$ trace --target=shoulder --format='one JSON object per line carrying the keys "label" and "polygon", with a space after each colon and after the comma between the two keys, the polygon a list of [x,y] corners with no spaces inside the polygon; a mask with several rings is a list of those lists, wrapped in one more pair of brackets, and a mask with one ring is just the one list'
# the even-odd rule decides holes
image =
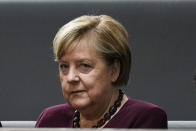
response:
{"label": "shoulder", "polygon": [[108,124],[106,127],[121,128],[167,128],[167,116],[165,111],[160,107],[151,103],[140,100],[133,99],[129,98],[128,100],[123,106],[114,118]]}
{"label": "shoulder", "polygon": [[125,109],[130,109],[130,108],[135,112],[141,113],[142,111],[143,113],[146,112],[150,111],[154,112],[155,110],[155,112],[159,111],[165,113],[165,111],[160,107],[156,105],[149,102],[144,101],[135,99],[129,98],[126,104],[124,105]]}
{"label": "shoulder", "polygon": [[43,110],[43,111],[40,115],[37,120],[36,127],[47,127],[56,126],[60,124],[61,126],[61,124],[70,123],[70,121],[72,121],[74,110],[72,107],[67,104],[59,104],[61,105],[57,105],[49,107]]}
{"label": "shoulder", "polygon": [[72,107],[67,104],[59,104],[61,105],[57,105],[49,107],[43,110],[45,111],[42,111],[46,114],[48,113],[51,115],[49,116],[58,115],[68,115],[73,112],[73,108],[70,108]]}
{"label": "shoulder", "polygon": [[129,113],[135,121],[134,126],[139,126],[141,128],[146,128],[150,127],[151,128],[167,128],[167,115],[165,111],[160,107],[154,104],[140,100],[132,99],[129,98],[129,99],[126,104],[124,108],[126,109],[124,110],[129,110]]}

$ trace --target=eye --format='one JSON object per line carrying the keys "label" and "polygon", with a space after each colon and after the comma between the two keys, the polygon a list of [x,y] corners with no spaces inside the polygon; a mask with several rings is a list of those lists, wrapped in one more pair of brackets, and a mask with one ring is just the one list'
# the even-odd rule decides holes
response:
{"label": "eye", "polygon": [[84,73],[88,73],[92,68],[93,67],[89,64],[85,63],[81,63],[79,66],[79,68],[80,72]]}
{"label": "eye", "polygon": [[88,64],[84,64],[86,63],[80,65],[83,66],[84,68],[88,68],[92,67]]}
{"label": "eye", "polygon": [[69,66],[68,65],[64,63],[60,63],[59,66],[60,70],[64,72],[68,70]]}

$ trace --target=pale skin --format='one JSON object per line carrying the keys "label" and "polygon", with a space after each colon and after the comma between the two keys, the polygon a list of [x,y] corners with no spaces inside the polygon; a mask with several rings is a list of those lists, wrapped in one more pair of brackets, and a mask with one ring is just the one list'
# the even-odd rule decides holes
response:
{"label": "pale skin", "polygon": [[[98,120],[100,120],[106,112],[108,112],[110,106],[112,106],[114,102],[118,97],[118,89],[112,85],[118,78],[120,71],[120,63],[116,60],[112,66],[108,66],[105,60],[100,56],[90,47],[88,43],[96,41],[91,35],[87,35],[79,41],[74,42],[79,42],[77,47],[70,52],[66,53],[59,61],[59,68],[60,78],[62,89],[63,94],[67,102],[74,108],[80,110],[80,126],[87,128],[97,124]],[[118,112],[120,108],[124,105],[127,100],[126,94],[124,95],[121,106],[117,111]]]}

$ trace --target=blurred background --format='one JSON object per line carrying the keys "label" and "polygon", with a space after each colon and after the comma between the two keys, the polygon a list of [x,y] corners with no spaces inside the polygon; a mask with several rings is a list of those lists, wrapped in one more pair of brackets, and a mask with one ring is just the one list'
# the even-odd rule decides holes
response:
{"label": "blurred background", "polygon": [[56,1],[44,0],[35,1],[27,0],[0,0],[0,93],[0,121],[15,120],[36,120],[38,116],[42,111],[46,107],[58,104],[65,103],[64,97],[62,96],[60,83],[58,73],[58,65],[53,61],[52,42],[54,37],[59,28],[66,23],[76,17],[87,14],[99,15],[104,14],[109,15],[122,23],[128,31],[130,43],[133,51],[133,68],[129,85],[123,89],[130,97],[151,102],[164,108],[168,115],[168,120],[196,120],[196,86],[193,82],[193,76],[196,66],[196,1],[186,0],[54,0]]}

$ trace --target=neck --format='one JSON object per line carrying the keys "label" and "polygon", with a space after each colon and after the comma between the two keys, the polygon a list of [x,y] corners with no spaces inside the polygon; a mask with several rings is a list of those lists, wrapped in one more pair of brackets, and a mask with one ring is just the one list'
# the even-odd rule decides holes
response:
{"label": "neck", "polygon": [[99,120],[104,117],[104,114],[108,112],[110,107],[114,104],[115,100],[118,98],[119,92],[117,88],[113,88],[113,89],[112,93],[113,92],[109,98],[108,100],[100,101],[100,103],[99,104],[95,104],[88,108],[84,110],[80,110],[80,126],[83,127],[92,127],[92,125],[96,125]]}

